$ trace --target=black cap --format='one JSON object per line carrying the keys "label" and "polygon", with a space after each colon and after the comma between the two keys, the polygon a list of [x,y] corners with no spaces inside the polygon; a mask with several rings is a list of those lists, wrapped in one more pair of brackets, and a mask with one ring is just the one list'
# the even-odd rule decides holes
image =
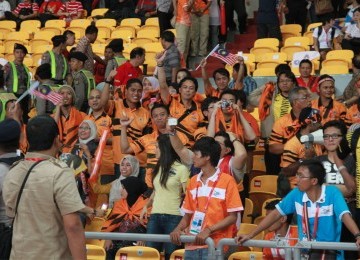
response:
{"label": "black cap", "polygon": [[61,43],[65,43],[66,41],[66,37],[62,35],[55,35],[57,36],[53,36],[51,39],[52,42],[55,47],[59,46]]}
{"label": "black cap", "polygon": [[84,62],[88,59],[86,55],[82,52],[76,51],[74,51],[70,53],[69,58],[69,59],[73,58],[78,60]]}
{"label": "black cap", "polygon": [[20,128],[20,124],[16,121],[13,119],[6,119],[0,123],[0,143],[6,143],[17,140],[20,138],[21,129]]}
{"label": "black cap", "polygon": [[306,107],[302,109],[299,115],[299,120],[300,124],[304,124],[306,125],[309,123],[313,123],[318,122],[318,124],[321,120],[321,118],[319,110],[311,108],[312,107]]}
{"label": "black cap", "polygon": [[26,54],[28,54],[28,50],[27,49],[24,45],[17,43],[15,43],[14,46],[14,51],[18,49],[21,50]]}
{"label": "black cap", "polygon": [[108,47],[112,49],[115,52],[120,52],[124,50],[123,43],[123,39],[119,38],[117,39],[113,39],[108,45]]}

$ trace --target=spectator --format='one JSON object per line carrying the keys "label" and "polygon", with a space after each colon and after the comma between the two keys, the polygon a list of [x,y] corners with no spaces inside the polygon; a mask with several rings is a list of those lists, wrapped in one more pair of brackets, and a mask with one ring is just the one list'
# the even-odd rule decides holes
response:
{"label": "spectator", "polygon": [[159,91],[159,82],[157,78],[155,77],[144,77],[143,80],[143,87],[144,87],[143,91],[143,95],[141,101],[143,107],[147,109],[151,109],[154,105],[155,102],[160,102],[161,100],[160,94]]}
{"label": "spectator", "polygon": [[0,123],[0,232],[2,233],[9,228],[11,224],[11,220],[7,216],[5,210],[6,209],[3,198],[3,184],[6,177],[9,171],[10,166],[15,162],[21,159],[16,153],[19,146],[20,137],[21,131],[19,123],[13,119],[6,119]]}
{"label": "spectator", "polygon": [[109,197],[109,208],[113,208],[114,204],[120,199],[125,197],[121,196],[123,195],[123,189],[121,181],[129,177],[138,177],[139,173],[139,161],[134,156],[130,155],[125,155],[120,162],[120,177],[111,183],[111,187]]}
{"label": "spectator", "polygon": [[[241,81],[241,84],[239,89],[242,89],[245,93],[247,97],[251,92],[257,88],[257,84],[256,82],[252,77],[248,75],[247,66],[244,62],[243,59],[239,58],[240,59],[240,63],[236,63],[233,67],[232,76],[232,78],[227,86],[231,89],[237,89],[236,86],[236,81]],[[240,68],[244,68],[241,71]]]}
{"label": "spectator", "polygon": [[76,51],[82,52],[86,55],[88,59],[86,61],[84,65],[84,68],[92,73],[94,72],[94,60],[97,62],[105,65],[105,61],[104,61],[97,55],[93,53],[91,45],[92,44],[96,41],[98,33],[98,28],[94,25],[90,25],[86,28],[85,32],[85,36],[82,37],[79,41],[76,47]]}
{"label": "spectator", "polygon": [[246,33],[247,21],[247,16],[245,3],[245,1],[247,5],[250,5],[250,0],[240,0],[238,1],[225,1],[226,15],[226,24],[229,29],[229,31],[236,31],[236,25],[234,21],[234,11],[235,11],[237,15],[238,25],[238,31],[242,34]]}
{"label": "spectator", "polygon": [[104,54],[104,62],[99,63],[98,61],[95,62],[94,69],[94,73],[95,83],[98,84],[104,81],[105,79],[105,73],[108,62],[114,58],[114,53],[112,48],[108,45],[105,47]]}
{"label": "spectator", "polygon": [[314,29],[313,33],[314,45],[314,49],[320,53],[320,56],[321,60],[325,60],[327,52],[331,50],[335,49],[337,39],[340,34],[340,30],[337,29],[333,27],[333,26],[335,22],[334,18],[330,16],[331,17],[327,17],[322,23],[322,26],[320,26]]}
{"label": "spectator", "polygon": [[69,68],[67,60],[63,54],[63,53],[66,48],[66,37],[62,35],[58,35],[53,37],[52,36],[53,49],[44,53],[42,57],[41,64],[47,63],[51,65],[51,78],[55,84],[63,85],[64,81],[71,82],[71,77]]}
{"label": "spectator", "polygon": [[[214,49],[219,42],[219,28],[221,24],[220,21],[220,10],[218,1],[211,1],[211,3],[209,9],[209,21],[210,29],[209,33],[210,47],[212,49]],[[224,1],[220,0],[220,5],[224,5]]]}
{"label": "spectator", "polygon": [[[61,146],[58,127],[54,120],[48,116],[38,116],[29,121],[27,128],[27,133],[29,145],[29,150],[24,159],[11,169],[5,180],[3,194],[8,216],[15,217],[15,206],[21,184],[27,171],[30,176],[27,180],[25,186],[13,225],[13,231],[11,257],[16,259],[31,255],[34,259],[53,258],[64,259],[68,258],[85,259],[86,253],[84,232],[77,212],[85,208],[77,191],[72,172],[65,164],[55,158]],[[42,210],[46,207],[46,213]],[[36,247],[34,241],[38,241]],[[24,239],[26,237],[32,239]]]}
{"label": "spectator", "polygon": [[176,75],[177,71],[180,67],[180,55],[178,50],[175,44],[175,36],[173,32],[169,31],[164,31],[161,35],[161,42],[162,46],[164,49],[164,53],[163,64],[165,72],[166,78],[166,80],[169,85],[173,82],[176,82]]}
{"label": "spectator", "polygon": [[105,14],[105,18],[116,19],[119,23],[122,19],[129,18],[133,16],[134,16],[135,10],[135,2],[131,0],[118,0],[116,1],[111,1],[110,8],[109,6],[109,11]]}
{"label": "spectator", "polygon": [[343,92],[343,95],[337,98],[338,101],[344,101],[343,104],[348,107],[349,107],[358,101],[359,97],[357,90],[357,86],[359,85],[360,87],[360,55],[357,55],[353,57],[352,62],[352,68],[353,72],[351,81],[350,81],[346,87]]}
{"label": "spectator", "polygon": [[164,0],[156,0],[156,8],[159,21],[160,33],[160,35],[165,31],[173,28],[170,22],[174,14],[173,13],[172,8],[173,10],[172,1]]}
{"label": "spectator", "polygon": [[[188,259],[207,259],[208,248],[203,248],[206,238],[211,237],[214,241],[216,246],[221,238],[234,236],[235,224],[239,215],[239,211],[243,210],[239,194],[234,179],[227,174],[222,174],[220,169],[216,167],[220,158],[221,150],[220,144],[210,137],[203,137],[195,143],[193,150],[194,152],[193,159],[195,167],[201,168],[201,172],[197,175],[192,177],[186,191],[186,193],[182,209],[185,213],[179,224],[170,234],[172,243],[180,245],[180,235],[185,232],[195,236],[195,245],[186,245],[184,258]],[[211,195],[215,188],[224,195],[220,197],[212,197]],[[194,197],[192,194],[198,194]],[[212,203],[208,203],[209,199]]]}
{"label": "spectator", "polygon": [[68,0],[67,2],[63,3],[63,4],[58,12],[58,14],[60,17],[60,19],[62,19],[66,21],[66,26],[69,26],[71,21],[74,19],[79,19],[84,17],[84,10],[82,5],[81,2],[74,0]]}
{"label": "spectator", "polygon": [[23,2],[19,3],[15,9],[11,12],[9,11],[5,11],[5,16],[7,20],[12,20],[16,22],[17,26],[16,25],[16,30],[20,29],[21,22],[25,20],[30,20],[36,18],[38,15],[39,7],[37,3],[32,3],[32,0],[23,0]]}
{"label": "spectator", "polygon": [[315,93],[317,92],[318,84],[318,77],[314,76],[311,75],[313,67],[313,65],[311,61],[307,59],[304,59],[300,61],[299,66],[299,70],[300,76],[296,78],[297,82],[297,85],[301,87],[305,87],[309,89],[310,91]]}
{"label": "spectator", "polygon": [[67,47],[72,46],[75,44],[75,33],[73,31],[69,30],[65,30],[63,34],[66,38],[66,42],[65,44],[66,48],[64,49],[62,54],[69,60],[69,56],[70,54],[68,50],[67,51]]}
{"label": "spectator", "polygon": [[319,110],[322,120],[321,122],[323,126],[327,122],[333,120],[345,120],[346,113],[346,109],[345,105],[333,99],[333,95],[335,94],[335,82],[334,78],[329,75],[325,74],[319,77],[318,84],[318,88],[319,98],[312,101],[312,107]]}
{"label": "spectator", "polygon": [[353,50],[355,56],[356,55],[359,54],[360,50],[360,7],[356,9],[355,9],[353,13],[353,21],[355,22],[347,26],[345,32],[345,36],[341,43],[343,49]]}
{"label": "spectator", "polygon": [[72,87],[76,94],[75,107],[79,110],[85,113],[88,109],[88,98],[91,90],[95,88],[95,80],[92,73],[84,68],[85,61],[87,60],[87,56],[83,53],[78,51],[71,52],[69,57],[70,59],[70,66],[72,73],[73,80]]}
{"label": "spectator", "polygon": [[59,17],[58,12],[62,6],[62,1],[60,0],[45,0],[41,5],[39,11],[39,19],[41,22],[41,27],[44,27],[47,20],[55,20],[59,19]]}
{"label": "spectator", "polygon": [[[360,123],[360,116],[359,101],[357,101],[357,102],[347,109],[346,114],[345,120],[347,127],[349,127],[353,124],[356,123]],[[358,99],[360,88],[360,86],[355,86],[358,93],[356,96]]]}
{"label": "spectator", "polygon": [[[158,161],[153,171],[153,175],[152,179],[154,190],[149,200],[144,207],[141,213],[140,219],[142,220],[148,211],[148,208],[152,206],[151,215],[147,227],[147,234],[170,234],[179,223],[181,219],[181,215],[179,207],[181,204],[182,195],[186,190],[186,186],[189,176],[189,171],[185,165],[181,164],[180,159],[175,150],[171,147],[169,135],[163,134],[158,136],[158,145],[156,149],[156,153]],[[146,242],[147,246],[155,248],[160,252],[164,246],[165,252],[165,260],[169,260],[172,252],[179,248],[178,246],[170,243]]]}
{"label": "spectator", "polygon": [[80,124],[83,120],[86,115],[85,113],[81,112],[74,107],[76,96],[75,92],[72,87],[65,85],[59,89],[59,94],[63,95],[63,100],[57,105],[53,116],[55,120],[58,125],[59,129],[60,140],[63,145],[62,150],[63,153],[69,153],[73,148],[75,144],[78,137],[78,128]]}
{"label": "spectator", "polygon": [[[141,222],[140,215],[143,206],[147,201],[143,194],[147,188],[144,182],[135,177],[130,176],[128,178],[121,180],[121,186],[123,186],[123,190],[122,194],[124,195],[120,200],[116,201],[107,221],[103,224],[102,231],[105,232],[135,233],[145,233],[146,229],[145,224]],[[133,246],[134,241],[106,240],[105,244],[106,256],[106,260],[111,260],[115,259],[116,252],[121,248],[127,246]]]}
{"label": "spectator", "polygon": [[276,6],[278,1],[276,0],[260,0],[259,5],[257,17],[257,37],[258,39],[271,37],[269,38],[275,38],[279,39],[280,43],[282,41],[282,37],[280,29],[279,19],[278,19]]}
{"label": "spectator", "polygon": [[286,23],[289,24],[297,24],[301,25],[303,34],[306,30],[306,21],[307,15],[306,17],[307,10],[307,6],[309,3],[305,0],[299,0],[301,1],[295,0],[289,0],[285,1],[286,6],[284,11],[285,13]]}
{"label": "spectator", "polygon": [[[193,8],[191,12],[191,26],[190,33],[191,41],[190,52],[190,56],[197,57],[195,56],[205,57],[208,53],[207,48],[208,44],[209,30],[209,8],[212,2],[212,1],[195,0],[194,3]],[[233,14],[233,9],[232,12]]]}
{"label": "spectator", "polygon": [[142,74],[142,70],[138,67],[144,64],[145,58],[145,49],[144,49],[140,47],[135,47],[130,53],[130,60],[125,62],[116,69],[117,72],[114,78],[114,87],[118,89],[121,85],[121,92],[123,96],[124,94],[124,85],[126,85],[128,80],[131,79],[137,78],[141,78]]}
{"label": "spectator", "polygon": [[211,96],[216,97],[220,97],[221,93],[226,90],[228,89],[228,85],[230,80],[230,73],[224,68],[220,68],[216,69],[213,73],[213,78],[215,82],[217,88],[216,89],[211,85],[207,72],[207,60],[203,59],[200,64],[202,72],[202,77],[204,82],[205,92],[205,93],[207,97]]}
{"label": "spectator", "polygon": [[2,20],[6,19],[5,12],[10,12],[11,10],[11,8],[9,2],[5,0],[0,0],[0,20]]}
{"label": "spectator", "polygon": [[345,18],[345,27],[347,27],[351,24],[353,23],[353,18],[354,10],[355,10],[360,7],[360,1],[358,0],[352,0],[351,9],[350,7]]}
{"label": "spectator", "polygon": [[[8,93],[14,93],[15,97],[19,97],[29,88],[30,84],[31,76],[27,67],[23,62],[25,57],[28,52],[25,46],[21,44],[16,43],[14,46],[14,52],[13,50],[14,57],[14,61],[8,62],[4,67],[4,76],[6,89]],[[28,95],[19,102],[24,113],[23,118],[24,123],[27,123],[28,118],[29,106],[30,99]]]}
{"label": "spectator", "polygon": [[[280,203],[276,205],[276,209],[268,215],[258,226],[255,230],[248,234],[236,237],[236,240],[241,244],[250,239],[276,222],[282,217],[297,212],[297,218],[299,241],[336,242],[340,242],[341,224],[342,221],[345,225],[354,236],[357,245],[360,246],[360,242],[359,229],[350,214],[349,210],[341,193],[337,188],[331,186],[323,185],[326,173],[322,164],[316,160],[306,160],[301,163],[296,175],[298,184],[297,187],[288,194]],[[340,257],[341,260],[343,256],[341,251],[341,256],[337,256],[337,250],[312,250],[308,251],[310,259],[318,259],[331,257],[333,259]],[[327,216],[310,214],[310,210],[317,208],[321,211],[326,209],[328,213]],[[304,222],[307,223],[308,229],[304,230]],[[304,217],[304,211],[309,217]],[[316,222],[317,226],[313,224]]]}
{"label": "spectator", "polygon": [[114,54],[113,58],[108,61],[106,66],[105,77],[106,78],[107,78],[111,71],[118,68],[121,65],[127,61],[127,60],[123,55],[123,53],[122,53],[124,49],[123,44],[123,39],[119,38],[117,39],[113,39],[108,45],[109,48],[111,48]]}
{"label": "spectator", "polygon": [[135,13],[135,16],[141,19],[141,24],[144,25],[147,18],[154,16],[157,14],[156,7],[156,0],[138,0],[134,13]]}

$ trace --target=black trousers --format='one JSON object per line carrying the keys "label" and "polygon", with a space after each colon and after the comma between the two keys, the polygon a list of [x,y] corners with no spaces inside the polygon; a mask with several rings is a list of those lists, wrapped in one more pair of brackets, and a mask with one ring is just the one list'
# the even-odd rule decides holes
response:
{"label": "black trousers", "polygon": [[170,12],[168,13],[157,10],[158,20],[159,20],[160,34],[160,36],[162,32],[169,29],[170,29],[174,28],[172,27],[170,22],[173,16],[174,15]]}
{"label": "black trousers", "polygon": [[280,30],[280,26],[277,22],[277,24],[272,24],[258,23],[257,26],[257,37],[258,39],[265,38],[276,38],[280,40],[278,41],[282,41],[282,35]]}
{"label": "black trousers", "polygon": [[228,0],[226,1],[225,1],[226,21],[227,27],[231,30],[236,30],[236,25],[234,21],[234,11],[236,12],[238,16],[239,30],[240,33],[244,33],[246,30],[246,24],[247,16],[245,4],[245,0]]}
{"label": "black trousers", "polygon": [[306,22],[307,16],[305,15],[307,12],[306,5],[296,5],[292,6],[289,6],[289,13],[285,15],[286,20],[286,24],[300,24],[302,27],[302,33],[305,32],[306,28]]}
{"label": "black trousers", "polygon": [[264,158],[266,169],[266,173],[270,175],[278,175],[281,170],[280,165],[281,159],[281,155],[274,154],[269,151],[269,146],[267,145],[265,145],[265,151]]}

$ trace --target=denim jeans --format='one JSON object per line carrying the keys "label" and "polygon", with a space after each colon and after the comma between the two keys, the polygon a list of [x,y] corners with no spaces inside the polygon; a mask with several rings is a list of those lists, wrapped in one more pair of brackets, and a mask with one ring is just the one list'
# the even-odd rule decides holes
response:
{"label": "denim jeans", "polygon": [[199,248],[201,249],[191,250],[185,250],[184,259],[189,260],[207,260],[208,256],[208,248]]}
{"label": "denim jeans", "polygon": [[[177,226],[182,218],[182,216],[173,215],[167,214],[151,214],[149,221],[147,225],[147,234],[170,234]],[[146,245],[154,248],[161,252],[164,247],[165,253],[165,260],[170,259],[170,256],[172,252],[180,248],[176,245],[171,243],[153,242],[146,242]]]}

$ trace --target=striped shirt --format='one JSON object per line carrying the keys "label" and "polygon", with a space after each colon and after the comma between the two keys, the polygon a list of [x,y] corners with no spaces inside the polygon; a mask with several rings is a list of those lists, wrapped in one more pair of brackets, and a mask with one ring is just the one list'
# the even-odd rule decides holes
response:
{"label": "striped shirt", "polygon": [[32,9],[33,12],[37,12],[39,11],[39,7],[37,3],[19,3],[15,9],[14,8],[13,13],[18,14],[19,14],[21,9]]}
{"label": "striped shirt", "polygon": [[81,3],[82,2],[76,1],[70,1],[65,3],[61,6],[60,11],[69,13],[71,15],[76,15],[80,12],[83,12],[83,7]]}

